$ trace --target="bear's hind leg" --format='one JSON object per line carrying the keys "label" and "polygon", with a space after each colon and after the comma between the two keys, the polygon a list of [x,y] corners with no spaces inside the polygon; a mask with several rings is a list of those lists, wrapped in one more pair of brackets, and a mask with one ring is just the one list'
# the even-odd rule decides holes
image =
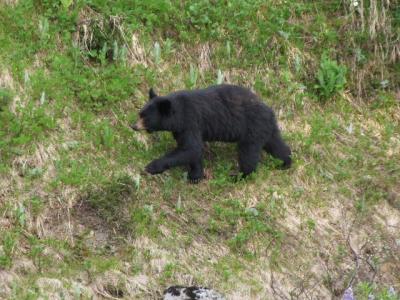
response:
{"label": "bear's hind leg", "polygon": [[243,177],[245,177],[254,171],[255,171],[256,168],[261,156],[262,145],[253,143],[239,143],[239,167],[241,174],[242,172]]}
{"label": "bear's hind leg", "polygon": [[277,134],[273,134],[272,136],[265,145],[264,150],[269,153],[274,157],[283,161],[283,163],[282,168],[286,169],[290,167],[292,162],[291,157],[291,151],[289,147],[283,140],[279,133]]}

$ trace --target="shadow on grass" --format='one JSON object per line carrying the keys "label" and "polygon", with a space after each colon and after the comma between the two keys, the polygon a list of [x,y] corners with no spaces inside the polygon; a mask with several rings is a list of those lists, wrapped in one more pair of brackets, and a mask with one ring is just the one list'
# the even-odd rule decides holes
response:
{"label": "shadow on grass", "polygon": [[131,216],[129,207],[136,202],[137,198],[135,183],[128,175],[124,175],[112,179],[109,181],[101,185],[94,185],[82,194],[81,200],[74,206],[73,213],[74,217],[80,220],[82,224],[91,228],[96,229],[104,228],[108,231],[110,230],[125,233],[130,229]]}

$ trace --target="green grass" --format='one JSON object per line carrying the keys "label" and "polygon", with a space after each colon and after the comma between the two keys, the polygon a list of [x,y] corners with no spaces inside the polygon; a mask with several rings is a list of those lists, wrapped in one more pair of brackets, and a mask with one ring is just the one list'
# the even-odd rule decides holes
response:
{"label": "green grass", "polygon": [[[363,17],[346,1],[192,1],[121,1],[85,0],[41,1],[25,0],[0,4],[0,271],[6,288],[0,287],[0,299],[22,299],[53,298],[55,293],[90,299],[90,293],[137,299],[156,299],[165,287],[172,284],[197,284],[215,288],[231,298],[270,299],[276,294],[302,298],[306,293],[320,299],[341,295],[355,273],[353,288],[357,298],[395,299],[391,287],[399,294],[400,268],[396,252],[398,248],[400,159],[400,123],[398,57],[390,56],[399,38],[399,13],[395,5],[372,0],[361,0],[365,8]],[[256,173],[246,180],[234,181],[230,175],[237,167],[235,146],[221,143],[211,144],[205,155],[206,180],[197,185],[188,185],[185,170],[178,168],[157,176],[142,173],[146,164],[174,146],[173,138],[167,132],[149,135],[132,131],[129,127],[146,101],[148,88],[153,87],[162,95],[178,89],[203,87],[227,81],[252,88],[276,111],[286,139],[293,149],[294,166],[282,172],[271,157],[264,155]],[[49,291],[49,278],[61,281],[61,290]],[[353,249],[360,258],[358,270],[355,263]]]}

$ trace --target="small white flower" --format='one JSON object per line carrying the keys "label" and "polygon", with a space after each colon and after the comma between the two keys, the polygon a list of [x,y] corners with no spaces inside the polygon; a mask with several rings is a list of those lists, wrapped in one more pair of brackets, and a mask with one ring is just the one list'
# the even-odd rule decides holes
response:
{"label": "small white flower", "polygon": [[176,204],[176,208],[177,210],[181,210],[182,206],[181,196],[179,193],[178,199]]}
{"label": "small white flower", "polygon": [[45,93],[46,92],[42,91],[40,99],[40,103],[42,106],[45,102]]}
{"label": "small white flower", "polygon": [[373,294],[369,294],[368,296],[368,300],[375,300],[375,296]]}
{"label": "small white flower", "polygon": [[30,79],[29,73],[26,69],[24,72],[24,81],[25,85],[29,83]]}
{"label": "small white flower", "polygon": [[353,132],[353,125],[351,122],[350,124],[346,129],[349,134],[352,134]]}
{"label": "small white flower", "polygon": [[391,296],[395,297],[397,293],[396,292],[393,286],[390,286],[388,290],[388,294]]}

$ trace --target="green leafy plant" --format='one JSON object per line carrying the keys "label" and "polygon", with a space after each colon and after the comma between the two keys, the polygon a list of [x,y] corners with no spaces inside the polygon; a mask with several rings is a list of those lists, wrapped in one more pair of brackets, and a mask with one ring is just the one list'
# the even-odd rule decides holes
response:
{"label": "green leafy plant", "polygon": [[21,228],[25,226],[26,222],[26,211],[25,207],[21,204],[16,208],[15,213],[15,217],[18,224]]}
{"label": "green leafy plant", "polygon": [[209,231],[217,233],[224,232],[224,234],[230,232],[231,236],[227,242],[233,251],[246,252],[246,247],[250,241],[254,241],[258,238],[265,238],[275,240],[279,240],[281,237],[281,233],[277,231],[270,219],[266,215],[265,207],[261,205],[255,207],[245,208],[239,200],[234,199],[230,199],[214,206],[214,212],[213,217],[209,222]]}
{"label": "green leafy plant", "polygon": [[10,90],[9,89],[1,88],[0,89],[0,112],[6,109],[6,107],[11,99],[12,94]]}
{"label": "green leafy plant", "polygon": [[189,77],[186,81],[186,84],[188,88],[195,88],[197,83],[199,73],[198,70],[197,66],[194,66],[192,63],[190,66]]}
{"label": "green leafy plant", "polygon": [[32,259],[34,263],[38,268],[40,270],[41,270],[43,263],[43,253],[45,248],[43,244],[41,244],[39,240],[34,238],[30,238],[30,240],[29,240],[31,248],[30,249],[29,255]]}
{"label": "green leafy plant", "polygon": [[17,234],[13,232],[7,232],[3,234],[2,243],[2,247],[0,250],[0,267],[5,268],[9,268],[10,266],[11,268],[13,255],[17,241]]}
{"label": "green leafy plant", "polygon": [[321,100],[325,101],[343,90],[346,84],[346,74],[347,70],[345,66],[338,65],[336,61],[330,59],[327,55],[323,55],[321,62],[320,67],[317,73],[317,83],[314,88],[318,91]]}
{"label": "green leafy plant", "polygon": [[111,148],[113,145],[114,141],[114,137],[115,137],[112,129],[107,122],[104,122],[100,127],[100,144],[101,144],[107,148]]}
{"label": "green leafy plant", "polygon": [[143,205],[142,207],[138,207],[133,210],[131,214],[131,224],[134,229],[135,235],[139,236],[144,234],[152,236],[157,236],[159,232],[158,226],[161,220],[157,218],[156,214],[155,214],[153,205]]}
{"label": "green leafy plant", "polygon": [[61,2],[64,8],[67,9],[73,2],[73,0],[61,0]]}

